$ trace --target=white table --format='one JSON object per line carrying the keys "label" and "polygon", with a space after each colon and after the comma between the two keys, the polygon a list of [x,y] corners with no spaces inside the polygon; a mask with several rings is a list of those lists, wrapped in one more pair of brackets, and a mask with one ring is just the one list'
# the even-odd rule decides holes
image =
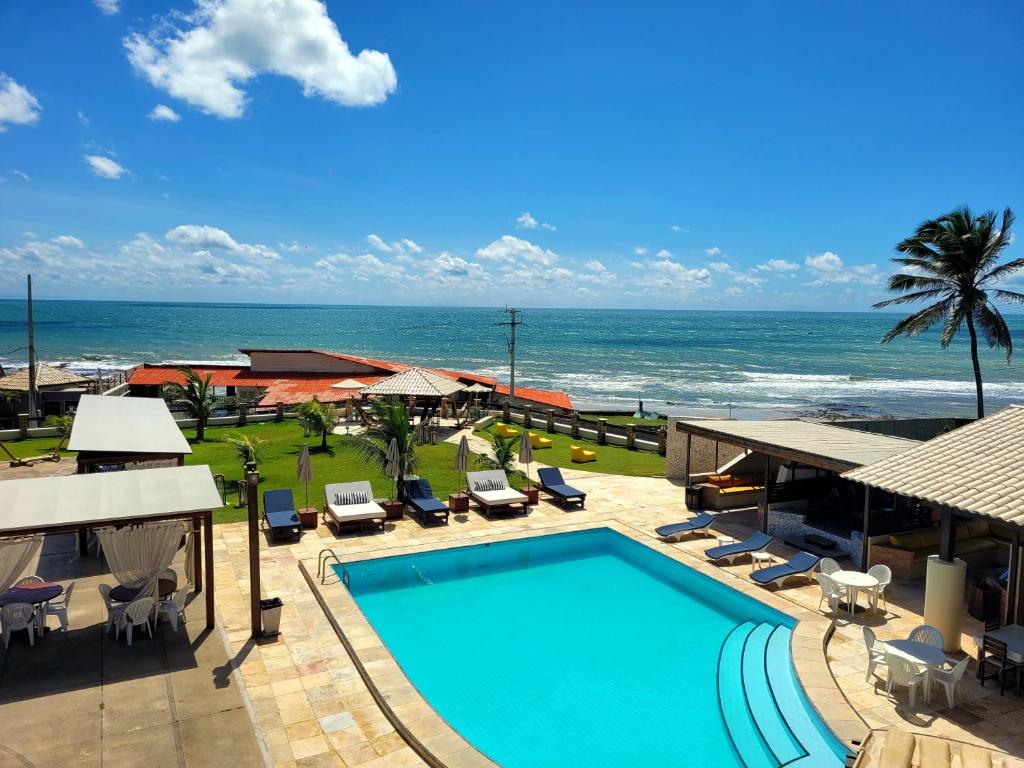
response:
{"label": "white table", "polygon": [[[1024,660],[1024,626],[1014,624],[1002,627],[996,630],[986,632],[985,635],[989,637],[1000,641],[1006,644],[1007,648],[1007,658],[1012,661],[1020,663]],[[981,645],[981,638],[976,638],[979,646]]]}
{"label": "white table", "polygon": [[773,555],[769,552],[765,551],[751,552],[752,564],[752,571],[758,568],[764,568],[769,564],[773,563]]}
{"label": "white table", "polygon": [[716,537],[717,541],[720,546],[724,546],[729,545],[736,543],[736,539],[730,536],[726,535],[721,535]]}
{"label": "white table", "polygon": [[931,669],[942,669],[946,662],[945,654],[941,648],[925,643],[908,639],[901,639],[884,642],[885,650],[891,654],[902,658],[919,667],[924,667],[925,676],[924,681],[925,702],[930,704],[931,687]]}
{"label": "white table", "polygon": [[830,574],[830,578],[837,584],[848,589],[848,607],[851,618],[854,614],[857,603],[858,590],[863,590],[871,591],[877,589],[879,582],[877,578],[856,570],[841,570]]}

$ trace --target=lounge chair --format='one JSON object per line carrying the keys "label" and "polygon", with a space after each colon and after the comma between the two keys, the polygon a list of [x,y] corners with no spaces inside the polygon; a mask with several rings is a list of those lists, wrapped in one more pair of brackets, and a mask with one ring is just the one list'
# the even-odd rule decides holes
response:
{"label": "lounge chair", "polygon": [[542,437],[535,432],[530,431],[528,434],[530,442],[532,448],[537,449],[547,449],[552,447],[553,443],[551,439]]}
{"label": "lounge chair", "polygon": [[512,438],[520,436],[520,429],[499,422],[495,426],[495,433],[502,438]]}
{"label": "lounge chair", "polygon": [[301,537],[301,524],[296,512],[291,489],[277,489],[263,492],[264,520],[269,530],[272,544],[280,533],[294,534],[297,539]]}
{"label": "lounge chair", "polygon": [[443,518],[443,522],[447,524],[450,511],[448,506],[435,496],[428,481],[424,479],[404,481],[407,504],[412,508],[414,516],[424,525],[429,521],[436,522]]}
{"label": "lounge chair", "polygon": [[707,512],[702,512],[683,522],[662,526],[656,529],[655,533],[665,541],[678,541],[685,535],[691,533],[706,534],[715,520],[715,516]]}
{"label": "lounge chair", "polygon": [[800,552],[787,562],[754,571],[751,575],[751,580],[763,586],[774,584],[780,587],[786,579],[801,576],[811,578],[811,573],[821,558],[806,552]]}
{"label": "lounge chair", "polygon": [[570,503],[579,503],[580,507],[584,506],[586,497],[585,493],[565,483],[559,468],[552,467],[539,469],[538,474],[540,482],[540,489],[548,494],[564,508]]}
{"label": "lounge chair", "polygon": [[711,548],[705,551],[706,556],[712,560],[725,560],[729,565],[738,557],[750,553],[763,550],[773,542],[774,537],[762,532],[757,532],[743,541]]}
{"label": "lounge chair", "polygon": [[523,512],[528,512],[528,497],[509,486],[507,477],[502,469],[466,473],[470,498],[475,501],[485,516],[490,517],[493,512],[511,511],[513,506],[521,505]]}
{"label": "lounge chair", "polygon": [[581,446],[575,445],[570,445],[571,457],[571,461],[575,463],[580,463],[593,462],[597,460],[596,451],[591,451],[583,449]]}
{"label": "lounge chair", "polygon": [[356,524],[361,532],[368,522],[383,531],[386,518],[386,511],[375,502],[371,486],[367,480],[358,482],[327,484],[325,488],[325,505],[323,514],[328,524],[333,523],[337,534],[341,533],[342,526]]}

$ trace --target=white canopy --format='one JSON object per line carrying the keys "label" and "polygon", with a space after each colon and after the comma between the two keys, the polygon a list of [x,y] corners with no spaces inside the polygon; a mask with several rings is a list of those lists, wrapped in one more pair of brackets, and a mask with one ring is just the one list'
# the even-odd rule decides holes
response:
{"label": "white canopy", "polygon": [[191,448],[163,400],[158,398],[85,395],[80,399],[73,425],[68,450],[83,452],[104,452],[120,454],[192,454]]}
{"label": "white canopy", "polygon": [[209,467],[205,465],[188,466],[0,481],[0,533],[41,531],[51,528],[84,527],[163,518],[218,509],[222,503]]}

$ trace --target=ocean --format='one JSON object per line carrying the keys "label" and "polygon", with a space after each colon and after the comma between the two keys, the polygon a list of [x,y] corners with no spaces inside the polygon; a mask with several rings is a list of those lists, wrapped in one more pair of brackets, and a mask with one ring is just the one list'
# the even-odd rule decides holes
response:
{"label": "ocean", "polygon": [[[901,316],[887,313],[845,313],[527,309],[518,332],[517,384],[568,391],[579,408],[634,409],[641,396],[647,409],[664,413],[711,416],[819,415],[886,416],[973,415],[974,387],[966,338],[960,338],[947,350],[940,349],[936,333],[882,345],[880,337]],[[316,348],[476,372],[508,381],[508,360],[501,308],[310,306],[60,301],[34,302],[38,359],[86,372],[128,367],[142,362],[195,361],[226,363],[246,360],[239,348]],[[1024,370],[1020,361],[1008,366],[1004,356],[984,348],[982,361],[988,410],[1024,400]],[[9,368],[25,363],[26,325],[24,301],[0,300],[0,363]],[[1024,344],[1024,315],[1006,315],[1013,335]]]}

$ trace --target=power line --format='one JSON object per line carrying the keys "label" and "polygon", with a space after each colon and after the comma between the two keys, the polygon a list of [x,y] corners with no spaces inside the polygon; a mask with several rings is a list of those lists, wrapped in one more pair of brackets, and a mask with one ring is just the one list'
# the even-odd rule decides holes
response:
{"label": "power line", "polygon": [[506,336],[506,341],[510,359],[510,371],[509,404],[514,404],[515,394],[515,371],[516,349],[516,328],[524,323],[522,320],[516,319],[520,311],[515,308],[506,307],[503,312],[509,315],[509,320],[502,322],[496,323],[497,326],[507,327],[511,330]]}

